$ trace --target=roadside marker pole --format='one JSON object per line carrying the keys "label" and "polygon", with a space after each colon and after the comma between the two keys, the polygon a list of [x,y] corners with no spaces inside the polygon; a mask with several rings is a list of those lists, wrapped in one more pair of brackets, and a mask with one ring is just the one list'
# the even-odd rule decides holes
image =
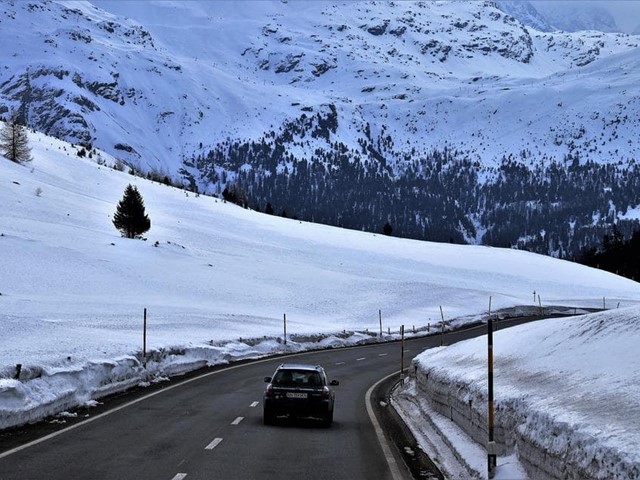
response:
{"label": "roadside marker pole", "polygon": [[[491,317],[492,299],[492,296],[490,296],[489,299],[489,306],[488,315],[490,319]],[[496,331],[498,326],[497,319],[496,320]]]}
{"label": "roadside marker pole", "polygon": [[143,319],[143,367],[146,368],[146,347],[147,327],[147,310],[148,309],[144,308]]}
{"label": "roadside marker pole", "polygon": [[544,310],[541,304],[541,298],[539,294],[538,295],[538,301],[540,310],[540,314],[542,315],[544,314]]}
{"label": "roadside marker pole", "polygon": [[492,298],[492,296],[490,296],[489,299],[489,306],[488,313],[490,319],[491,314]]}
{"label": "roadside marker pole", "polygon": [[401,380],[404,384],[404,376],[405,378],[404,371],[404,332],[405,328],[403,324],[400,329],[401,335],[401,370],[400,368],[401,376]]}
{"label": "roadside marker pole", "polygon": [[286,320],[286,312],[284,315],[284,345],[287,345],[287,337]]}
{"label": "roadside marker pole", "polygon": [[440,306],[441,317],[442,321],[441,334],[441,346],[445,345],[444,344],[444,335],[445,323],[442,306]]}
{"label": "roadside marker pole", "polygon": [[380,332],[380,336],[381,338],[383,333],[382,330],[382,325],[381,310],[379,310],[379,324]]}
{"label": "roadside marker pole", "polygon": [[495,451],[494,430],[494,400],[493,377],[493,327],[491,318],[487,321],[488,329],[487,333],[488,339],[488,427],[489,439],[487,447],[488,473],[489,479],[494,477],[497,464],[497,460]]}

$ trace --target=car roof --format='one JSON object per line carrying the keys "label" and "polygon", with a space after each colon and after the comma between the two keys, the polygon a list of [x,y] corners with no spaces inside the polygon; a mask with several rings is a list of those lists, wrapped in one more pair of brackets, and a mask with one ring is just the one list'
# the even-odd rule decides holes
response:
{"label": "car roof", "polygon": [[309,370],[319,371],[323,371],[323,368],[319,365],[310,364],[296,363],[292,363],[288,364],[282,363],[278,368],[278,370],[282,369]]}

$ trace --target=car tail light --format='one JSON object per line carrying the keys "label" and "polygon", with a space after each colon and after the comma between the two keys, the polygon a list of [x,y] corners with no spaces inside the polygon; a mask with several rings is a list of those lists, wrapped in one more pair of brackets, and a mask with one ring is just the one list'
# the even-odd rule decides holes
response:
{"label": "car tail light", "polygon": [[266,389],[265,392],[265,397],[269,398],[273,397],[273,388],[271,384],[269,384]]}
{"label": "car tail light", "polygon": [[329,398],[330,396],[330,389],[326,386],[324,386],[322,392],[322,396],[325,398]]}

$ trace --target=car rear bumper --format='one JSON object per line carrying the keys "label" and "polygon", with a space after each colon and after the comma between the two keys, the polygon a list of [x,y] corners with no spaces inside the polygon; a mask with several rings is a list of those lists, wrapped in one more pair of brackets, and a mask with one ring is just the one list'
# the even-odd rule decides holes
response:
{"label": "car rear bumper", "polygon": [[264,398],[264,409],[272,415],[287,415],[305,416],[324,416],[332,410],[333,403],[330,399],[314,400],[289,399],[285,398],[277,399],[268,399]]}

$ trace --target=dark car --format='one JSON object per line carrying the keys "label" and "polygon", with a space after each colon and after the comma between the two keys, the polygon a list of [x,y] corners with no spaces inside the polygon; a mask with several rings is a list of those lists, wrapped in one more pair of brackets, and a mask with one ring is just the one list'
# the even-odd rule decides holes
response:
{"label": "dark car", "polygon": [[319,365],[301,364],[281,364],[276,370],[273,377],[265,377],[265,382],[269,383],[265,391],[263,400],[264,424],[273,424],[277,417],[286,415],[290,418],[305,417],[320,419],[326,427],[330,426],[333,420],[335,393],[331,387],[340,383],[335,380],[329,382],[323,368]]}

